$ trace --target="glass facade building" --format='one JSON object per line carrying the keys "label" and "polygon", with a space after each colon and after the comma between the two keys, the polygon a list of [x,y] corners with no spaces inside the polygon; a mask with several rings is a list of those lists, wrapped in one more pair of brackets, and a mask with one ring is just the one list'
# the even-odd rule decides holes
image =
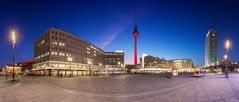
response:
{"label": "glass facade building", "polygon": [[217,33],[215,28],[211,28],[208,32],[206,36],[205,43],[205,65],[208,66],[212,66],[217,64]]}

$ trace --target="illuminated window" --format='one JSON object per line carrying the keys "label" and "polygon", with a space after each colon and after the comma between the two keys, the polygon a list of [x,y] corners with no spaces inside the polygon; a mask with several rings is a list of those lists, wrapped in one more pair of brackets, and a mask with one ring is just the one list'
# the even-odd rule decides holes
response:
{"label": "illuminated window", "polygon": [[45,42],[45,40],[42,40],[40,44],[44,44]]}
{"label": "illuminated window", "polygon": [[66,54],[66,56],[71,56],[71,54]]}
{"label": "illuminated window", "polygon": [[57,55],[59,53],[55,52],[51,52],[51,55]]}
{"label": "illuminated window", "polygon": [[90,51],[87,51],[87,54],[90,54]]}
{"label": "illuminated window", "polygon": [[58,45],[58,43],[56,42],[50,42],[54,45]]}
{"label": "illuminated window", "polygon": [[63,43],[59,42],[59,46],[65,46],[65,43]]}
{"label": "illuminated window", "polygon": [[48,56],[49,54],[49,52],[47,52],[46,51],[45,56]]}
{"label": "illuminated window", "polygon": [[59,64],[59,67],[65,67],[65,64]]}
{"label": "illuminated window", "polygon": [[42,59],[44,56],[44,54],[42,54],[41,57]]}
{"label": "illuminated window", "polygon": [[59,56],[65,56],[65,53],[59,53]]}

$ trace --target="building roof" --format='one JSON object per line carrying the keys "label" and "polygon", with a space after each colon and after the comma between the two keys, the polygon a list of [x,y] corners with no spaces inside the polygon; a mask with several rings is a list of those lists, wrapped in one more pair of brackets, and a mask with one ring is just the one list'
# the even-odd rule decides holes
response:
{"label": "building roof", "polygon": [[33,59],[31,59],[21,62],[19,62],[19,64],[23,64],[34,63]]}

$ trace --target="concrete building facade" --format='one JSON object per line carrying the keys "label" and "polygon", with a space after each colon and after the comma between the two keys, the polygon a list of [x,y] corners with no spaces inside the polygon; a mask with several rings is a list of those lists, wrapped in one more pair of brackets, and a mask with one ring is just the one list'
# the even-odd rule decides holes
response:
{"label": "concrete building facade", "polygon": [[65,75],[91,75],[97,72],[104,70],[104,51],[87,41],[75,35],[56,28],[49,28],[48,30],[44,32],[42,36],[35,41],[34,48],[34,62],[33,69],[35,74],[56,75],[62,74]]}
{"label": "concrete building facade", "polygon": [[[146,55],[148,56],[144,56],[144,68],[167,68],[168,66],[168,61],[166,59],[152,56],[150,55]],[[142,65],[142,58],[140,58],[140,62]]]}
{"label": "concrete building facade", "polygon": [[172,59],[174,60],[169,60],[169,68],[172,68],[172,70],[178,70],[178,72],[190,72],[194,70],[192,70],[193,68],[193,61],[190,59]]}
{"label": "concrete building facade", "polygon": [[104,55],[104,64],[105,66],[110,68],[111,67],[115,68],[118,67],[124,67],[124,52],[122,51],[117,51],[113,52],[105,52]]}

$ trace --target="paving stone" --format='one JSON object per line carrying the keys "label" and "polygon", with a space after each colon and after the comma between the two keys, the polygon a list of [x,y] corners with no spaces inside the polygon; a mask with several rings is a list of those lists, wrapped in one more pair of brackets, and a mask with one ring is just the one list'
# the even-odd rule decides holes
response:
{"label": "paving stone", "polygon": [[235,74],[232,74],[233,78],[228,79],[224,78],[220,75],[215,75],[207,76],[203,78],[192,78],[188,77],[176,78],[170,79],[162,77],[158,75],[129,75],[113,77],[90,77],[68,78],[41,77],[31,77],[22,79],[18,82],[14,83],[4,81],[0,81],[0,102],[239,102],[239,85],[238,87],[239,79],[239,75]]}

